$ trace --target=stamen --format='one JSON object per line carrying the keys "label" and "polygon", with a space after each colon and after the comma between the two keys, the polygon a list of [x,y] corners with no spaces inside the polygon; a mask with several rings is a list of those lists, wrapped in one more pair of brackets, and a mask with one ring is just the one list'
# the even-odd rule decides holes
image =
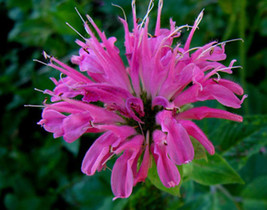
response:
{"label": "stamen", "polygon": [[45,106],[43,105],[24,105],[24,107],[28,107],[39,108],[45,108]]}
{"label": "stamen", "polygon": [[111,173],[112,171],[112,169],[107,166],[106,167]]}
{"label": "stamen", "polygon": [[[195,22],[195,24],[194,24],[197,29],[199,24],[199,25],[203,17],[203,14],[204,14],[204,9],[202,9],[202,10],[198,16]],[[196,24],[196,25],[195,24]]]}
{"label": "stamen", "polygon": [[34,88],[34,90],[42,93],[45,94],[49,95],[53,97],[57,97],[61,99],[61,95],[55,95],[52,91],[48,90],[43,91],[45,90],[39,90],[41,89]]}
{"label": "stamen", "polygon": [[86,24],[86,22],[81,15],[77,8],[75,6],[75,10],[84,24]]}
{"label": "stamen", "polygon": [[64,80],[65,77],[62,76],[65,74],[61,73],[60,74],[60,81],[67,87],[72,90],[75,90],[75,88],[68,85]]}
{"label": "stamen", "polygon": [[230,69],[240,68],[243,69],[243,67],[241,66],[234,66],[230,67],[227,67],[218,69],[217,71],[220,71]]}
{"label": "stamen", "polygon": [[44,50],[42,53],[45,59],[50,59],[51,57],[52,56],[48,55]]}
{"label": "stamen", "polygon": [[181,54],[185,54],[190,52],[196,50],[200,49],[202,47],[193,47],[195,48],[191,48],[183,53]]}
{"label": "stamen", "polygon": [[218,83],[220,81],[221,77],[219,73],[217,72],[216,71],[217,79],[213,79],[214,81]]}
{"label": "stamen", "polygon": [[86,41],[86,38],[83,36],[73,27],[67,22],[65,23],[74,31],[83,39]]}
{"label": "stamen", "polygon": [[236,41],[240,41],[244,42],[245,41],[241,38],[235,38],[237,39],[233,39],[222,42],[216,43],[218,44],[213,45],[202,52],[196,59],[197,60],[202,57],[205,53],[211,50],[215,50],[213,48],[219,45],[221,45],[232,42]]}
{"label": "stamen", "polygon": [[34,88],[34,90],[40,92],[44,94],[46,94],[44,90],[39,90],[41,89]]}
{"label": "stamen", "polygon": [[190,26],[187,24],[185,25],[183,25],[176,28],[167,38],[169,38],[174,35],[178,32],[182,31],[181,30],[181,29],[186,28],[188,29],[193,27],[194,26]]}
{"label": "stamen", "polygon": [[220,43],[227,43],[237,41],[242,41],[244,44],[244,40],[241,38],[237,38],[235,39],[227,40],[223,42]]}
{"label": "stamen", "polygon": [[50,66],[50,65],[41,61],[37,59],[33,59],[34,62],[37,62],[41,64],[46,66]]}
{"label": "stamen", "polygon": [[123,8],[120,6],[116,4],[114,4],[112,3],[111,5],[118,8],[122,10],[125,22],[126,21],[127,23],[127,19],[126,14]]}
{"label": "stamen", "polygon": [[150,0],[146,15],[144,17],[140,25],[140,28],[142,28],[145,22],[148,17],[154,6],[154,0]]}

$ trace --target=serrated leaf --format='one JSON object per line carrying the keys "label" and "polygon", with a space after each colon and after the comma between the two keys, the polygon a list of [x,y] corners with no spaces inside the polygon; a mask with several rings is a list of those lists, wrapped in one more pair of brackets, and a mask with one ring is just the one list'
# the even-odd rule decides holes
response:
{"label": "serrated leaf", "polygon": [[223,157],[218,154],[216,154],[212,156],[208,155],[208,161],[204,160],[205,159],[195,160],[190,163],[183,166],[184,172],[184,176],[197,182],[204,185],[228,184],[235,183],[239,183],[243,184],[244,183],[240,176],[238,174],[226,161]]}
{"label": "serrated leaf", "polygon": [[[148,178],[154,186],[161,190],[166,192],[172,195],[176,196],[180,196],[180,187],[182,182],[182,178],[181,180],[178,186],[173,187],[169,188],[165,187],[162,183],[158,175],[156,163],[155,162],[153,158],[152,163],[152,165],[150,169],[149,170],[148,174]],[[182,167],[180,166],[179,165],[178,169],[180,173],[181,177],[182,177]]]}

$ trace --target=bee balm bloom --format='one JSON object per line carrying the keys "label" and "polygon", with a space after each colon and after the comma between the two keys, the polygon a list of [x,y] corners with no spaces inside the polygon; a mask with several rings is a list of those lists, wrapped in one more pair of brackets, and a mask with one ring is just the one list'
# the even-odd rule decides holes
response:
{"label": "bee balm bloom", "polygon": [[[131,195],[133,186],[146,179],[153,157],[156,164],[159,177],[166,188],[177,186],[180,181],[180,175],[176,165],[186,164],[194,159],[194,150],[190,137],[196,138],[210,154],[214,154],[214,147],[199,127],[192,120],[200,120],[206,118],[221,118],[241,122],[243,117],[226,111],[203,106],[193,108],[187,105],[198,101],[215,100],[228,107],[240,108],[245,95],[241,99],[235,95],[243,96],[243,89],[237,84],[229,80],[219,78],[219,72],[231,73],[235,59],[227,67],[219,62],[226,59],[225,48],[225,43],[212,42],[200,47],[190,49],[190,43],[194,33],[203,16],[203,11],[197,18],[184,45],[180,44],[174,45],[172,40],[180,36],[180,31],[183,27],[176,27],[175,22],[170,18],[170,28],[161,28],[160,19],[163,1],[159,0],[158,13],[154,34],[150,35],[148,31],[149,19],[148,15],[138,24],[135,8],[135,1],[132,1],[133,23],[133,29],[129,30],[127,21],[120,18],[125,32],[125,53],[127,64],[123,63],[119,50],[115,45],[116,37],[107,38],[94,22],[91,17],[87,16],[90,26],[84,21],[84,26],[90,38],[76,42],[81,48],[78,55],[73,56],[71,62],[78,65],[80,72],[56,59],[45,54],[50,61],[48,65],[60,71],[65,76],[58,80],[52,79],[56,88],[52,91],[48,90],[44,91],[51,95],[51,103],[46,103],[42,115],[42,119],[39,123],[46,130],[53,133],[55,138],[62,136],[66,142],[73,142],[85,133],[101,133],[101,135],[87,151],[82,164],[82,171],[89,176],[105,168],[107,161],[114,156],[118,157],[112,169],[111,185],[115,198],[125,198]],[[97,36],[93,33],[92,28],[96,31]],[[153,4],[151,0],[149,12]]]}

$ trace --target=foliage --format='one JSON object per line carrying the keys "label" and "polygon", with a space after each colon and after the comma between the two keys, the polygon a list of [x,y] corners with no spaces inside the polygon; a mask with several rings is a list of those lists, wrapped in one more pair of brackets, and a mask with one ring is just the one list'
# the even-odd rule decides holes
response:
{"label": "foliage", "polygon": [[[227,44],[228,63],[234,57],[244,69],[235,71],[233,79],[241,83],[249,97],[241,111],[230,110],[245,116],[243,124],[213,119],[209,119],[198,124],[205,131],[214,144],[217,152],[215,156],[207,156],[195,142],[199,157],[191,163],[178,168],[184,178],[180,188],[161,191],[153,166],[145,184],[140,184],[135,188],[132,196],[128,199],[112,201],[112,193],[110,189],[110,173],[108,169],[91,177],[87,177],[80,172],[80,164],[85,153],[97,136],[91,135],[85,136],[75,143],[67,144],[61,139],[54,140],[52,135],[45,133],[36,123],[40,118],[41,110],[37,108],[24,108],[23,104],[39,104],[45,98],[42,94],[33,91],[33,88],[43,89],[52,87],[51,76],[58,76],[57,72],[31,60],[41,58],[42,49],[65,61],[69,60],[71,54],[77,53],[78,47],[74,42],[79,36],[64,23],[68,22],[85,37],[82,22],[73,8],[77,7],[81,14],[90,14],[102,29],[118,38],[118,47],[123,46],[123,34],[122,27],[116,17],[124,14],[116,7],[112,7],[109,0],[74,1],[68,0],[46,0],[42,1],[28,0],[0,0],[0,17],[6,24],[2,26],[0,57],[0,98],[1,102],[0,147],[0,209],[163,209],[267,209],[267,155],[266,151],[267,139],[267,76],[266,72],[267,62],[267,50],[264,45],[267,34],[267,6],[265,0],[245,1],[220,0],[216,1],[206,0],[201,1],[193,0],[169,0],[164,2],[162,23],[167,26],[170,14],[178,25],[192,24],[201,9],[205,7],[205,15],[192,45],[198,46],[212,40],[222,41],[240,37],[244,39],[244,43],[235,42]],[[140,18],[144,15],[148,1],[136,1]],[[130,14],[130,1],[114,0],[113,3],[121,6]],[[155,18],[156,11],[153,11],[151,21]],[[178,41],[184,41],[182,36]],[[211,106],[217,106],[212,101]]]}

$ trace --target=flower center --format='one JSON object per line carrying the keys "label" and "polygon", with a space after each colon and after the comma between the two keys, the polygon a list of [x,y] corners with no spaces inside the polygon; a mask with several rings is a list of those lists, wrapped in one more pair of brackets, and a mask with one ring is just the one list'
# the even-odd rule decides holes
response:
{"label": "flower center", "polygon": [[160,126],[156,124],[156,115],[160,110],[161,112],[162,108],[158,106],[156,106],[152,108],[152,102],[151,98],[148,98],[146,93],[142,93],[140,98],[143,102],[144,108],[144,113],[145,113],[143,117],[138,116],[141,120],[144,123],[140,123],[131,118],[129,118],[127,119],[127,123],[129,126],[133,126],[139,134],[146,136],[147,134],[148,131],[151,139],[153,131],[157,129],[160,129]]}

